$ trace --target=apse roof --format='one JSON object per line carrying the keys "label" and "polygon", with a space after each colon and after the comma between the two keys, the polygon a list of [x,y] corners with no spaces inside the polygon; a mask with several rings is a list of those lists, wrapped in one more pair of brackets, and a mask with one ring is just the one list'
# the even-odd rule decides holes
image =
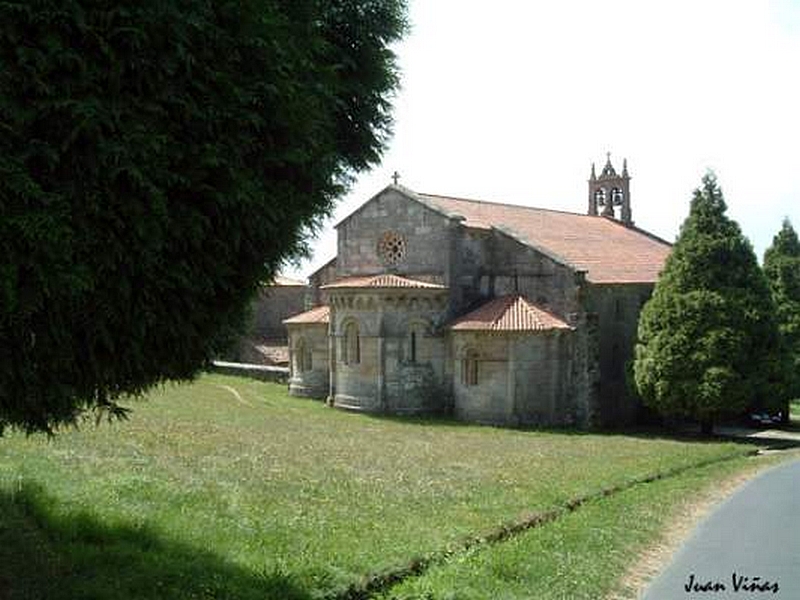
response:
{"label": "apse roof", "polygon": [[532,303],[520,295],[508,295],[499,297],[489,301],[473,311],[457,319],[448,327],[452,330],[459,331],[493,331],[497,332],[534,331],[544,331],[556,329],[570,329],[569,325],[548,311]]}
{"label": "apse roof", "polygon": [[329,323],[330,317],[330,307],[327,305],[322,305],[292,316],[283,320],[283,324],[325,324]]}
{"label": "apse roof", "polygon": [[376,274],[378,275],[348,277],[337,280],[321,287],[321,289],[342,289],[365,288],[402,288],[425,289],[446,289],[444,286],[437,284],[408,278],[392,274]]}

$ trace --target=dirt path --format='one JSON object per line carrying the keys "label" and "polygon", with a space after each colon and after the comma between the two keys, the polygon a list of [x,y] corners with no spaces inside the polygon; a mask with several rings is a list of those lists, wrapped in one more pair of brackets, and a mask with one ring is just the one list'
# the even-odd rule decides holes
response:
{"label": "dirt path", "polygon": [[244,399],[238,391],[234,388],[230,386],[226,385],[218,384],[217,387],[229,392],[241,403],[247,406],[252,407],[253,405]]}

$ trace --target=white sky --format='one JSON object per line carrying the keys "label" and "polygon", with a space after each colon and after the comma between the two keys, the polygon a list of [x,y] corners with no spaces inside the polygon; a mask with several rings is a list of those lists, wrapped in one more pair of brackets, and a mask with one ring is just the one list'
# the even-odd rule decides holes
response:
{"label": "white sky", "polygon": [[608,150],[618,171],[628,158],[633,216],[636,225],[672,241],[688,212],[692,192],[708,167],[716,171],[732,217],[738,221],[760,258],[787,215],[800,230],[800,0],[555,0],[410,0],[411,31],[397,50],[403,85],[395,100],[395,133],[380,165],[359,178],[351,193],[340,201],[335,214],[316,241],[314,258],[284,272],[302,279],[336,254],[334,225],[391,182],[395,169],[401,174],[400,183],[416,191],[582,212],[587,210],[587,180],[592,162],[601,170]]}

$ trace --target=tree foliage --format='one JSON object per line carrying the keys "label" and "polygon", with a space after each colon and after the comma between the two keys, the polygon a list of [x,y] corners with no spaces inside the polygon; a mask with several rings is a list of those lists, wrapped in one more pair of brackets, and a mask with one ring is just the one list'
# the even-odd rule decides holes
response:
{"label": "tree foliage", "polygon": [[766,281],[750,244],[736,222],[727,217],[724,199],[714,175],[710,173],[703,178],[701,187],[694,192],[690,211],[653,293],[641,312],[635,353],[634,376],[637,388],[646,403],[662,414],[700,420],[707,432],[718,417],[740,413],[748,407],[764,405],[770,399],[780,376],[779,357],[777,351],[777,329],[772,301]]}
{"label": "tree foliage", "polygon": [[189,378],[233,338],[259,281],[269,280],[283,261],[304,251],[304,240],[357,172],[377,162],[391,128],[390,101],[399,81],[391,45],[405,30],[405,0],[142,0],[132,3],[107,3],[90,0],[0,1],[0,431],[11,424],[33,432],[72,422],[87,409],[119,410],[113,400],[124,394],[136,394],[161,381]]}
{"label": "tree foliage", "polygon": [[[771,246],[764,253],[764,269],[776,307],[783,350],[785,354],[787,376],[785,381],[786,385],[780,392],[780,396],[787,404],[790,399],[800,398],[800,241],[789,220],[785,218],[782,228],[774,238]],[[788,416],[788,406],[784,406],[783,409]]]}

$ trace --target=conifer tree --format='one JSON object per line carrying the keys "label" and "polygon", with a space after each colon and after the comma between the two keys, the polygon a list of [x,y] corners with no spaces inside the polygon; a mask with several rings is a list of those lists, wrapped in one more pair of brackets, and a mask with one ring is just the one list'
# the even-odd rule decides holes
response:
{"label": "conifer tree", "polygon": [[781,408],[784,420],[788,420],[789,410],[788,402],[800,396],[800,241],[789,220],[785,218],[782,228],[774,238],[771,246],[764,253],[764,270],[775,303],[781,338],[781,346],[784,353],[786,374],[785,386],[779,394],[784,404]]}
{"label": "conifer tree", "polygon": [[400,80],[392,47],[406,28],[404,0],[142,0],[131,2],[99,2],[88,0],[11,0],[0,2],[0,435],[6,425],[36,432],[74,421],[89,409],[122,415],[114,399],[126,394],[137,394],[160,382],[191,378],[234,339],[260,282],[270,280],[282,264],[305,251],[306,240],[358,172],[377,163],[391,129],[391,100]]}
{"label": "conifer tree", "polygon": [[650,300],[644,306],[640,318],[634,365],[635,384],[645,403],[663,415],[699,420],[704,432],[711,433],[714,422],[723,416],[739,414],[747,408],[768,403],[780,374],[777,348],[778,330],[768,286],[749,241],[743,236],[737,223],[727,216],[724,197],[712,172],[704,176],[701,187],[694,192],[690,211]]}

